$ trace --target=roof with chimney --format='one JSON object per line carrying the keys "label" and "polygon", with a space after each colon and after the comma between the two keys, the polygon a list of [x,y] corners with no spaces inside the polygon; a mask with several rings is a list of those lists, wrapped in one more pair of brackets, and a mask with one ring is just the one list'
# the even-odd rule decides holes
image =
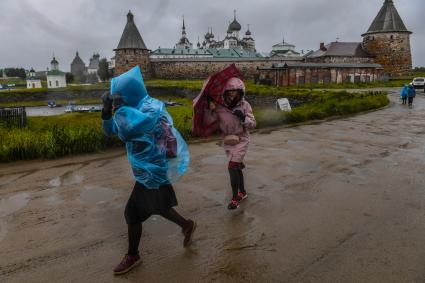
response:
{"label": "roof with chimney", "polygon": [[133,15],[130,10],[127,16],[127,23],[125,27],[117,48],[114,50],[127,49],[147,49],[145,44],[134,21],[134,15]]}
{"label": "roof with chimney", "polygon": [[385,32],[405,32],[412,33],[408,31],[395,6],[393,0],[385,0],[385,1],[381,9],[377,15],[366,33],[361,36],[369,34]]}
{"label": "roof with chimney", "polygon": [[330,57],[371,57],[362,47],[362,43],[356,42],[332,42],[326,45],[325,45],[320,49],[310,54],[307,58]]}

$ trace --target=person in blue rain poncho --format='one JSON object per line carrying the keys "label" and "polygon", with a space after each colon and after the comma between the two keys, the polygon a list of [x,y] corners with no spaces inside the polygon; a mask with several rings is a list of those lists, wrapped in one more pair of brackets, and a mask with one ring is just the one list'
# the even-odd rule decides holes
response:
{"label": "person in blue rain poncho", "polygon": [[408,92],[409,90],[408,91],[408,87],[405,83],[402,88],[400,93],[400,97],[402,101],[402,104],[405,105],[407,101]]}
{"label": "person in blue rain poncho", "polygon": [[103,94],[102,124],[104,131],[107,135],[117,135],[125,144],[129,161],[136,181],[132,192],[125,208],[125,217],[128,227],[128,240],[129,244],[127,253],[121,262],[114,270],[114,274],[124,274],[141,262],[138,249],[142,231],[142,223],[154,214],[158,214],[175,223],[181,227],[184,238],[183,245],[188,247],[197,223],[181,216],[173,207],[177,205],[177,200],[172,184],[187,171],[189,163],[189,154],[187,145],[179,133],[173,126],[173,120],[166,110],[164,103],[149,96],[145,87],[140,68],[138,66],[125,73],[112,79],[110,94]]}

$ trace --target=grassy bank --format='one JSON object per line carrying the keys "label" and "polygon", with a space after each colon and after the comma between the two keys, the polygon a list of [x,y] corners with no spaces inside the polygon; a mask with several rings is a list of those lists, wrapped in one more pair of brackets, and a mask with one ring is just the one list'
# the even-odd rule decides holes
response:
{"label": "grassy bank", "polygon": [[[123,145],[117,138],[107,138],[102,133],[100,113],[75,113],[57,116],[43,117],[29,117],[27,127],[23,129],[0,128],[0,162],[41,158],[55,158],[67,155],[101,151],[110,147]],[[345,115],[356,113],[385,106],[390,102],[385,93],[369,93],[355,94],[344,92],[327,92],[319,94],[314,94],[314,102],[295,108],[289,113],[277,112],[271,109],[254,109],[259,128],[284,124],[302,122],[315,119],[321,119],[332,116]],[[183,106],[167,108],[173,118],[175,126],[187,140],[191,139],[192,112],[191,101],[173,98],[171,100],[183,103]]]}
{"label": "grassy bank", "polygon": [[341,116],[353,114],[383,107],[389,104],[389,100],[386,93],[349,93],[344,91],[342,92],[328,92],[319,97],[316,97],[314,102],[305,104],[292,109],[290,113],[272,111],[268,109],[255,109],[254,111],[257,118],[258,126],[259,128],[295,123],[305,122],[311,120],[325,119],[326,118],[336,116]]}

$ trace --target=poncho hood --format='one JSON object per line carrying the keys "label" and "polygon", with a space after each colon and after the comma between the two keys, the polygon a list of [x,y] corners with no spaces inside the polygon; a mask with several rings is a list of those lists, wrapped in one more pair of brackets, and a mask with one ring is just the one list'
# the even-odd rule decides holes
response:
{"label": "poncho hood", "polygon": [[120,94],[123,100],[125,106],[137,107],[144,98],[148,95],[139,66],[137,66],[119,76],[112,79],[111,84],[111,90],[110,88],[112,99],[115,94]]}

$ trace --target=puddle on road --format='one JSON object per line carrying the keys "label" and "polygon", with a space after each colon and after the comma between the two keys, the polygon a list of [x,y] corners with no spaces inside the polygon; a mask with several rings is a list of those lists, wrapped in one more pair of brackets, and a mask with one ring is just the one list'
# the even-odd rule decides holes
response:
{"label": "puddle on road", "polygon": [[56,205],[62,202],[58,197],[57,195],[52,195],[47,198],[47,203],[50,205]]}
{"label": "puddle on road", "polygon": [[14,195],[8,198],[2,199],[0,201],[0,217],[3,217],[11,214],[19,210],[27,205],[29,201],[29,194],[27,193],[19,193],[21,194]]}
{"label": "puddle on road", "polygon": [[80,195],[80,200],[84,202],[100,204],[111,200],[115,197],[115,193],[112,189],[108,188],[100,187],[85,187],[85,188]]}
{"label": "puddle on road", "polygon": [[57,188],[63,185],[73,185],[81,183],[84,179],[85,178],[81,175],[74,171],[69,171],[71,172],[68,172],[59,177],[56,177],[50,180],[48,184],[51,187]]}
{"label": "puddle on road", "polygon": [[201,160],[202,163],[212,165],[222,165],[226,163],[227,161],[227,157],[224,155],[215,155],[208,157]]}
{"label": "puddle on road", "polygon": [[63,185],[70,185],[77,184],[81,183],[84,179],[84,177],[76,172],[68,172],[61,176],[61,181]]}
{"label": "puddle on road", "polygon": [[50,180],[49,182],[49,186],[52,187],[58,187],[62,184],[61,183],[60,177],[55,177],[55,178]]}

